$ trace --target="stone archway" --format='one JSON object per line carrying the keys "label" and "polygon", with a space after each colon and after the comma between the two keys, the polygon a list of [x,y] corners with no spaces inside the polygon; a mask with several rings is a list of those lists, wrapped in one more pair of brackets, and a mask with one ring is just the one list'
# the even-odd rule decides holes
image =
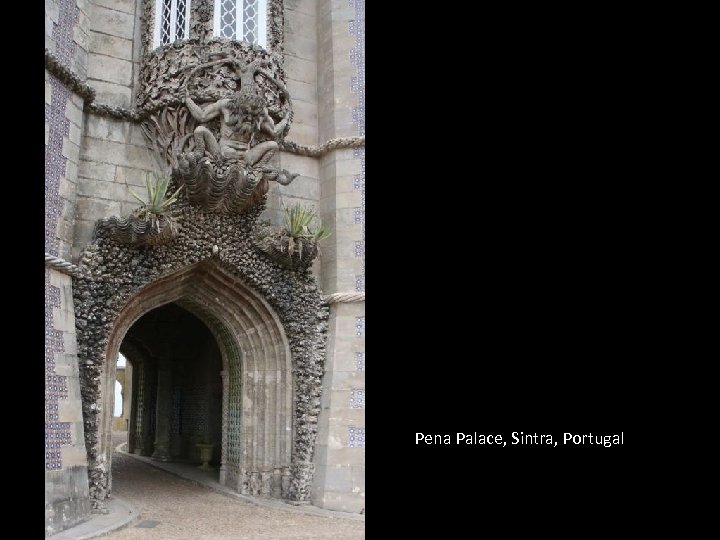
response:
{"label": "stone archway", "polygon": [[224,404],[223,455],[222,482],[243,493],[273,495],[300,502],[309,501],[314,471],[313,460],[319,410],[328,316],[312,273],[307,267],[290,269],[278,264],[253,247],[251,235],[263,204],[243,214],[210,214],[190,205],[182,193],[176,208],[183,226],[173,243],[150,248],[118,244],[100,230],[94,242],[85,249],[80,265],[84,273],[73,284],[90,493],[94,506],[101,508],[110,488],[111,449],[111,408],[106,405],[112,397],[116,355],[127,331],[136,319],[154,308],[173,302],[197,316],[212,332],[222,352],[227,400]]}
{"label": "stone archway", "polygon": [[[105,396],[104,417],[111,417],[112,389],[115,376],[113,366],[121,344],[130,327],[143,315],[162,305],[175,303],[198,317],[213,334],[221,350],[223,365],[223,403],[220,483],[245,494],[281,497],[288,494],[292,440],[292,366],[289,345],[278,316],[262,298],[211,262],[202,262],[167,276],[138,291],[119,314],[107,346],[107,362],[102,392]],[[110,466],[112,450],[107,434],[102,438],[100,451]],[[281,479],[285,477],[284,491]],[[107,418],[102,425],[108,426]]]}

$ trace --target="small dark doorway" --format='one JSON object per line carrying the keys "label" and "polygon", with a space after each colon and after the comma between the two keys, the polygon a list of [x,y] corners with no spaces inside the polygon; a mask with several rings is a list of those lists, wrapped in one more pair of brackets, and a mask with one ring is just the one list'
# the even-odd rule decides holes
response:
{"label": "small dark doorway", "polygon": [[152,310],[136,321],[128,331],[119,349],[133,365],[132,393],[128,445],[128,451],[163,461],[177,461],[200,464],[199,444],[215,445],[210,463],[218,471],[221,459],[222,427],[222,356],[214,336],[200,319],[176,304],[171,303]]}

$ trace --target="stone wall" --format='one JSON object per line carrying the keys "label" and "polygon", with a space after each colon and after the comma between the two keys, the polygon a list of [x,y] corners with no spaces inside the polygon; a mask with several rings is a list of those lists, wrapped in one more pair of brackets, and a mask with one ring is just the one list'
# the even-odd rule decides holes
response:
{"label": "stone wall", "polygon": [[144,196],[146,175],[148,171],[158,170],[139,126],[122,120],[116,120],[88,113],[82,142],[78,175],[78,200],[77,217],[72,257],[74,262],[78,262],[81,251],[92,239],[95,224],[98,219],[113,216],[125,216],[138,206],[138,201],[131,195],[131,189],[140,196]]}
{"label": "stone wall", "polygon": [[[330,509],[354,512],[363,511],[365,506],[364,465],[365,424],[364,419],[365,393],[364,302],[331,305],[330,328],[318,439],[315,461],[318,472],[315,481],[313,500],[316,505]],[[338,137],[364,135],[364,0],[349,0],[345,1],[319,0],[317,15],[318,61],[319,136],[322,141]],[[320,272],[324,293],[347,292],[364,292],[364,263],[365,249],[364,226],[364,149],[343,149],[328,153],[320,160],[320,208],[323,221],[331,227],[333,234],[326,242]]]}
{"label": "stone wall", "polygon": [[141,0],[88,0],[93,4],[88,34],[88,82],[96,91],[96,102],[125,107],[131,107],[134,83],[137,79],[139,59],[139,21]]}
{"label": "stone wall", "polygon": [[[74,312],[71,277],[52,269],[45,270],[45,534],[58,532],[87,518],[90,510],[78,370]],[[46,70],[45,77],[45,253],[64,258],[69,257],[72,248],[76,195],[77,172],[83,120],[83,100],[72,92],[60,79]],[[84,78],[87,71],[87,51],[88,3],[84,0],[45,0],[45,47],[61,65]]]}
{"label": "stone wall", "polygon": [[[105,217],[127,215],[138,205],[130,192],[130,188],[142,196],[145,188],[145,176],[148,171],[158,171],[159,167],[149,149],[139,124],[88,113],[84,124],[78,171],[77,201],[77,219],[75,224],[72,260],[77,261],[82,250],[91,240],[96,220]],[[140,58],[140,20],[142,0],[95,0],[92,5],[88,34],[88,84],[96,90],[96,103],[131,108],[136,92]]]}
{"label": "stone wall", "polygon": [[[294,119],[287,138],[302,145],[315,145],[319,144],[317,124],[318,114],[317,91],[317,71],[316,0],[286,0],[284,22],[284,64],[287,86],[293,101]],[[320,191],[319,180],[319,161],[315,158],[295,155],[285,152],[280,152],[281,167],[300,175],[288,186],[282,187],[272,182],[268,197],[267,207],[262,217],[280,225],[283,221],[282,206],[291,206],[298,203],[319,210]],[[319,262],[314,267],[316,276],[319,276]]]}

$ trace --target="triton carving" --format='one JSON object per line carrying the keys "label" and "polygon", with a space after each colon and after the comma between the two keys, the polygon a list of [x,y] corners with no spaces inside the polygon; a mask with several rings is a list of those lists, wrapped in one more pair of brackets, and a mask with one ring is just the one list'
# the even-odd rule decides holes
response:
{"label": "triton carving", "polygon": [[[173,178],[178,186],[186,185],[189,201],[211,211],[236,212],[258,203],[268,190],[268,181],[276,181],[286,186],[297,176],[271,165],[271,161],[287,131],[292,118],[292,104],[287,88],[266,68],[268,63],[260,59],[246,64],[234,58],[222,58],[193,67],[186,84],[191,87],[197,74],[212,67],[229,64],[234,68],[238,83],[238,90],[230,97],[225,97],[201,107],[194,101],[188,88],[185,94],[185,104],[194,120],[201,124],[193,130],[192,137],[184,136],[180,148],[187,142],[191,149],[177,156],[177,166],[173,168]],[[255,80],[256,75],[261,75],[275,86],[282,108],[274,110],[277,122],[271,116],[263,89]],[[219,122],[219,131],[208,126],[211,121]]]}
{"label": "triton carving", "polygon": [[[284,186],[290,184],[298,175],[278,167],[274,159],[290,126],[293,116],[292,100],[285,85],[270,68],[270,61],[260,58],[249,61],[223,53],[210,55],[212,59],[204,63],[186,65],[180,71],[188,73],[183,77],[182,104],[165,105],[150,113],[142,123],[143,132],[152,145],[163,169],[171,171],[172,189],[184,187],[188,202],[210,212],[225,213],[240,213],[263,202],[272,180]],[[148,226],[145,216],[131,216],[125,219],[110,218],[99,222],[98,227],[110,230],[112,238],[121,243],[156,245],[172,241],[176,237],[175,224],[164,214]],[[215,87],[236,88],[218,99],[208,99],[207,80],[219,82]]]}

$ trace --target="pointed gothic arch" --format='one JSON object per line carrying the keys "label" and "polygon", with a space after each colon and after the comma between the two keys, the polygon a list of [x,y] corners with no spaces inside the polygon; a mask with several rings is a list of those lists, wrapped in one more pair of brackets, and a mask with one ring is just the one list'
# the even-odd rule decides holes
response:
{"label": "pointed gothic arch", "polygon": [[254,249],[250,236],[262,206],[240,215],[206,215],[182,198],[177,202],[184,226],[172,244],[149,248],[118,244],[101,232],[85,251],[80,264],[84,271],[74,284],[81,386],[91,501],[97,507],[102,506],[111,486],[111,411],[107,405],[112,398],[115,361],[124,336],[135,321],[157,307],[173,302],[196,316],[208,327],[221,350],[224,376],[221,482],[243,494],[276,496],[297,502],[309,501],[314,472],[313,459],[319,413],[328,313],[309,268],[288,269],[267,258],[261,251]]}
{"label": "pointed gothic arch", "polygon": [[[278,316],[265,300],[210,259],[194,264],[164,277],[137,291],[120,311],[106,348],[106,362],[103,392],[105,404],[103,425],[108,426],[111,421],[112,386],[115,376],[114,360],[129,329],[140,317],[163,305],[175,303],[192,313],[206,325],[215,338],[222,353],[223,369],[223,438],[221,454],[220,482],[242,493],[271,495],[274,479],[277,483],[283,474],[288,478],[292,443],[292,411],[293,395],[291,354],[288,342]],[[106,427],[100,450],[111,468],[112,449]]]}

